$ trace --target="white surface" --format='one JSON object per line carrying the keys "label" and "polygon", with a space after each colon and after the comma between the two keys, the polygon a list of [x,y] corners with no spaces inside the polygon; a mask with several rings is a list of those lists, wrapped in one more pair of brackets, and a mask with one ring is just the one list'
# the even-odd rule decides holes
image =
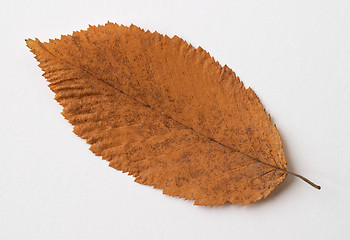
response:
{"label": "white surface", "polygon": [[[350,1],[345,0],[313,1],[298,0],[282,1],[129,1],[31,1],[3,1],[0,9],[1,43],[0,119],[0,239],[8,240],[73,239],[315,239],[350,239],[350,208],[349,179],[350,159],[349,148],[350,126]],[[303,174],[322,186],[322,191],[317,191],[298,179],[291,176],[266,199],[258,203],[244,207],[227,205],[213,208],[193,206],[191,201],[186,201],[162,195],[160,191],[133,182],[133,178],[116,171],[90,152],[86,143],[72,133],[72,127],[60,114],[61,108],[53,99],[54,95],[49,89],[35,60],[25,45],[24,39],[36,37],[43,41],[97,24],[103,24],[109,21],[128,25],[133,23],[144,28],[170,35],[176,34],[196,46],[200,45],[223,64],[227,64],[239,75],[246,86],[250,86],[255,90],[280,130],[291,170]]]}

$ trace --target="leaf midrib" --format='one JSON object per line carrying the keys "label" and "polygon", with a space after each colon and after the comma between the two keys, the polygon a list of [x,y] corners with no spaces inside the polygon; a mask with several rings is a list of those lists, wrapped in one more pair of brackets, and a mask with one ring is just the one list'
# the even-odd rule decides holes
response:
{"label": "leaf midrib", "polygon": [[147,104],[146,104],[127,93],[109,83],[102,79],[96,76],[92,73],[85,69],[81,66],[79,66],[59,57],[58,57],[50,51],[38,40],[37,40],[40,47],[46,51],[55,58],[56,58],[65,63],[81,70],[92,76],[94,79],[98,80],[122,94],[142,105],[147,108],[151,109],[151,110],[156,112],[182,126],[209,140],[226,148],[234,152],[236,152],[255,161],[270,167],[275,168],[275,170],[279,170],[285,172],[285,173],[289,173],[287,170],[271,164],[267,163],[264,162],[256,158],[242,152],[212,138],[202,133],[183,123],[182,123],[168,115],[154,108]]}

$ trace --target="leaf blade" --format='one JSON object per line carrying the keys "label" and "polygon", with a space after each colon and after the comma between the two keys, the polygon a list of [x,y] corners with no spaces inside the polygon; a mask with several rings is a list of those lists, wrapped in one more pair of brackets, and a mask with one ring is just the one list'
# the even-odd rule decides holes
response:
{"label": "leaf blade", "polygon": [[[42,43],[38,40],[30,40],[26,42],[38,60],[51,89],[56,93],[56,100],[64,107],[63,114],[74,127],[74,132],[89,143],[93,152],[109,161],[111,166],[124,172],[128,172],[136,177],[135,181],[162,189],[167,194],[195,200],[196,205],[219,205],[227,202],[249,204],[267,196],[286,176],[286,163],[279,134],[256,95],[251,89],[246,90],[237,76],[226,66],[222,67],[206,52],[200,48],[196,49],[177,37],[171,38],[155,33],[146,32],[134,26],[124,27],[109,23],[105,26],[90,28],[86,31],[76,32],[71,36],[64,36],[59,40],[52,40],[48,43]],[[262,182],[263,177],[268,179]]]}

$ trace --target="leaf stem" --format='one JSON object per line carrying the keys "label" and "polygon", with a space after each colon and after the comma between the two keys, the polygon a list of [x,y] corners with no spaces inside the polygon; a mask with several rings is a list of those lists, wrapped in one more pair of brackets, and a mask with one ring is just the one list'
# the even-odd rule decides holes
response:
{"label": "leaf stem", "polygon": [[318,185],[317,185],[308,179],[300,175],[293,172],[287,171],[287,173],[297,177],[301,179],[315,188],[319,190],[322,188]]}

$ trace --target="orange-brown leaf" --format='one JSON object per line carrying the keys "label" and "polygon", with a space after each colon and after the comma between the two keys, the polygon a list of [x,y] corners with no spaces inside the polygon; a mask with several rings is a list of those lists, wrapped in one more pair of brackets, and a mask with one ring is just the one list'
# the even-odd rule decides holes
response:
{"label": "orange-brown leaf", "polygon": [[78,32],[44,43],[37,40],[27,40],[27,44],[38,60],[51,89],[56,95],[55,99],[63,106],[63,115],[74,127],[74,133],[87,141],[92,152],[108,161],[111,167],[133,175],[136,182],[162,189],[164,194],[191,199],[198,205],[219,205],[227,202],[249,204],[264,198],[279,184],[285,179],[287,165],[278,131],[265,111],[257,96],[250,88],[246,89],[233,71],[226,66],[222,67],[202,48],[195,48],[176,36],[172,38],[156,33],[147,32],[133,25],[129,27],[109,23],[104,26],[91,26],[88,30]]}

